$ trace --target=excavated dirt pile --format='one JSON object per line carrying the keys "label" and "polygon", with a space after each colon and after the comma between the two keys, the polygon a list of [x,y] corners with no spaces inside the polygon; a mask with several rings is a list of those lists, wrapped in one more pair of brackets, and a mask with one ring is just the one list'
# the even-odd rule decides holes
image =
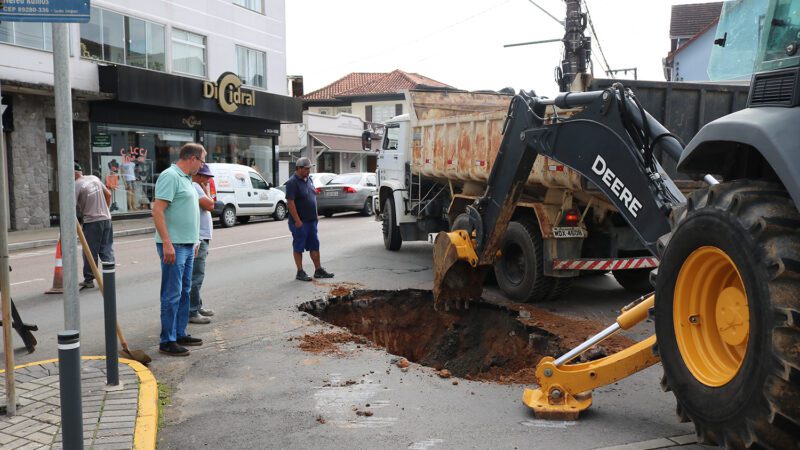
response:
{"label": "excavated dirt pile", "polygon": [[[447,369],[453,376],[471,379],[511,383],[534,383],[534,367],[543,356],[559,356],[589,336],[604,329],[602,324],[585,320],[566,318],[528,305],[473,302],[467,310],[434,311],[431,291],[418,290],[384,291],[355,290],[347,294],[303,303],[299,309],[334,325],[345,328],[351,333],[365,337],[378,346],[385,347],[389,353],[402,356],[411,361],[440,370]],[[613,352],[632,344],[627,338],[616,337],[604,343],[604,347],[594,352],[595,358]],[[337,336],[339,341],[354,341],[344,336]]]}

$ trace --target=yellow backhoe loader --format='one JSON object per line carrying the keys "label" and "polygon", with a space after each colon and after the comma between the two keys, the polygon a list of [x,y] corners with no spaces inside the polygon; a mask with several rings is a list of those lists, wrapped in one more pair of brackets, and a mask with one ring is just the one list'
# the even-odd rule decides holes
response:
{"label": "yellow backhoe loader", "polygon": [[[558,359],[544,358],[535,369],[540,387],[525,390],[522,401],[541,418],[575,418],[591,405],[591,391],[661,362],[664,370],[663,388],[675,394],[679,419],[693,422],[700,441],[735,448],[800,448],[800,151],[800,0],[771,0],[767,10],[749,20],[761,24],[761,34],[750,42],[731,28],[719,44],[748,42],[758,50],[747,108],[709,123],[685,146],[642,108],[632,92],[619,83],[604,91],[563,93],[554,99],[538,97],[532,92],[520,92],[510,103],[502,142],[483,196],[456,220],[465,229],[439,233],[434,245],[434,297],[438,308],[458,305],[480,298],[484,275],[495,260],[524,183],[538,154],[549,157],[579,172],[609,199],[660,263],[653,275],[654,293],[626,306],[614,324]],[[649,316],[654,319],[656,334],[616,354],[586,363],[572,363],[581,353],[621,330],[629,329]],[[684,197],[653,155],[663,152],[679,161],[677,170],[707,182],[709,186]],[[726,2],[719,28],[734,24],[733,15],[752,14],[753,1]],[[579,110],[568,117],[557,115],[563,109]]]}

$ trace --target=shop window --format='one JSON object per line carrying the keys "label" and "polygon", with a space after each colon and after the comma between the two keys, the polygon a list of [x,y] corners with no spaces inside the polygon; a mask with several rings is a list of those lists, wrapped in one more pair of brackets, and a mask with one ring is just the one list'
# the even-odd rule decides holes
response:
{"label": "shop window", "polygon": [[205,36],[177,29],[172,29],[172,63],[173,71],[180,73],[202,77],[206,77],[206,40]]}
{"label": "shop window", "polygon": [[263,0],[233,0],[233,3],[237,5],[259,13],[263,13],[264,11],[263,4]]}
{"label": "shop window", "polygon": [[274,171],[274,146],[272,137],[262,137],[206,132],[203,136],[203,142],[208,153],[206,161],[216,163],[229,163],[245,165],[254,169],[270,182],[275,184]]}
{"label": "shop window", "polygon": [[236,46],[237,63],[238,69],[238,74],[245,84],[250,86],[266,88],[266,56],[265,52],[259,51],[240,46]]}
{"label": "shop window", "polygon": [[110,207],[112,214],[131,213],[139,213],[150,210],[154,197],[154,189],[158,175],[178,159],[180,149],[186,142],[195,142],[195,133],[182,130],[162,129],[108,124],[92,124],[92,174],[99,177],[112,192],[112,203]]}
{"label": "shop window", "polygon": [[47,23],[21,22],[8,22],[4,21],[0,23],[0,42],[25,47],[41,50],[52,51],[52,29],[51,24]]}
{"label": "shop window", "polygon": [[90,21],[81,25],[81,56],[87,58],[161,71],[165,71],[165,33],[163,25],[131,17],[125,16],[115,12],[92,7]]}

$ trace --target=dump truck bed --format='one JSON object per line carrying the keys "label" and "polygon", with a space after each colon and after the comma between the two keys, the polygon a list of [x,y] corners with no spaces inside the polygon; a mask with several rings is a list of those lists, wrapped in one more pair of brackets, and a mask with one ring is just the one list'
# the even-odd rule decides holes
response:
{"label": "dump truck bed", "polygon": [[[502,131],[508,107],[512,98],[510,94],[433,91],[406,91],[410,106],[411,135],[411,168],[413,173],[421,176],[458,184],[473,182],[485,185],[502,140]],[[542,187],[557,188],[579,191],[584,190],[580,174],[548,158],[538,157],[527,182],[526,188],[534,189]]]}

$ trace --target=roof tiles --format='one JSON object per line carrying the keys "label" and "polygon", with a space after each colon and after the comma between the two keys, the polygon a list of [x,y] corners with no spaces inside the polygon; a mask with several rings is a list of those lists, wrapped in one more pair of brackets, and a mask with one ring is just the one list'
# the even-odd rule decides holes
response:
{"label": "roof tiles", "polygon": [[691,37],[704,30],[711,23],[719,18],[722,6],[722,2],[711,2],[709,3],[685,4],[673,5],[671,11],[670,34],[670,38],[685,37]]}
{"label": "roof tiles", "polygon": [[304,96],[303,100],[331,100],[339,98],[380,94],[398,93],[408,89],[414,89],[426,87],[445,88],[451,88],[451,86],[418,74],[405,72],[399,69],[388,73],[352,73],[318,90],[312,92]]}

